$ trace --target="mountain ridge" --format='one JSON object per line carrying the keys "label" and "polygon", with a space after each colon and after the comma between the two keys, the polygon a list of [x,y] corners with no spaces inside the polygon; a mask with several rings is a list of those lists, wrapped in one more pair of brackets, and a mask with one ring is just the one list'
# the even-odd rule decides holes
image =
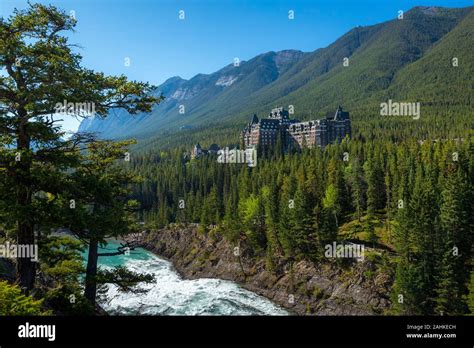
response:
{"label": "mountain ridge", "polygon": [[[467,19],[469,25],[472,21],[474,7],[450,8],[427,6],[417,6],[404,13],[404,20],[395,19],[372,25],[353,28],[326,47],[310,52],[295,50],[269,51],[242,62],[237,66],[230,64],[211,74],[198,74],[187,81],[177,76],[167,79],[157,90],[167,98],[148,115],[141,114],[133,117],[124,112],[116,112],[104,120],[84,120],[78,131],[98,132],[101,137],[110,138],[132,137],[151,138],[182,129],[197,129],[214,124],[242,125],[252,113],[264,113],[276,105],[294,105],[298,118],[307,119],[323,115],[340,104],[355,110],[371,107],[370,114],[381,101],[388,98],[425,95],[423,102],[431,103],[427,96],[436,94],[431,89],[439,89],[443,92],[437,95],[438,99],[458,98],[465,104],[470,104],[470,98],[452,96],[449,92],[448,84],[438,80],[437,85],[430,84],[430,90],[423,92],[423,75],[419,70],[430,69],[422,62],[437,61],[449,54],[457,54],[463,63],[468,61],[473,41],[468,25],[460,25]],[[448,40],[441,40],[459,26],[458,35]],[[462,70],[472,71],[472,65],[465,63]],[[342,63],[344,58],[348,58],[349,66],[345,68]],[[444,76],[452,83],[453,77],[445,72]],[[409,81],[412,76],[419,76],[418,81]],[[456,50],[456,44],[465,50]],[[458,84],[467,86],[464,80]]]}

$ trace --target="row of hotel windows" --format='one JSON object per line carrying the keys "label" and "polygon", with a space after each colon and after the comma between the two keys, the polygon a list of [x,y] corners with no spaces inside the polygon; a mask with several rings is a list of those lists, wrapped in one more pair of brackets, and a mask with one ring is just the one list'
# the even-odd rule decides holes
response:
{"label": "row of hotel windows", "polygon": [[[301,140],[302,137],[305,136],[307,140],[311,140],[313,138],[321,139],[322,132],[321,131],[317,131],[317,132],[312,131],[310,134],[290,133],[290,134],[293,138],[297,138]],[[246,139],[256,140],[260,138],[264,140],[268,140],[269,139],[273,140],[275,139],[273,135],[269,134],[261,133],[260,135],[258,134],[246,135],[245,138]],[[331,135],[341,138],[345,137],[346,133],[342,129],[341,131],[331,132],[330,137],[331,139]]]}

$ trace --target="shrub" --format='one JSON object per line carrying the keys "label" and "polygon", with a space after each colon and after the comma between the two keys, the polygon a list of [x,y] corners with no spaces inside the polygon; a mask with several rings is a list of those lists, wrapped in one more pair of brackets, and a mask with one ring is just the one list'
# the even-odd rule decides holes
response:
{"label": "shrub", "polygon": [[52,314],[48,311],[44,311],[42,307],[42,300],[36,300],[29,296],[22,294],[21,289],[16,285],[12,285],[5,281],[0,281],[0,315],[6,316],[21,315],[48,315]]}

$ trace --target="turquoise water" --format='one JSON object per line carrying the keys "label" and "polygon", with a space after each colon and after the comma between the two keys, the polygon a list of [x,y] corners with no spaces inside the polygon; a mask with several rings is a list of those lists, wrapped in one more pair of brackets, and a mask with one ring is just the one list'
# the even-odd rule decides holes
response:
{"label": "turquoise water", "polygon": [[[136,294],[132,293],[122,293],[113,285],[109,285],[106,295],[107,300],[100,303],[108,313],[116,315],[288,315],[285,310],[277,306],[267,299],[242,288],[234,282],[216,279],[207,279],[185,280],[180,277],[173,268],[171,263],[143,249],[139,248],[131,251],[129,256],[125,255],[99,258],[99,265],[105,268],[122,265],[131,270],[142,273],[149,273],[155,275],[155,281],[151,284],[142,284],[138,287],[149,292]],[[111,241],[106,249],[116,250],[117,243]]]}

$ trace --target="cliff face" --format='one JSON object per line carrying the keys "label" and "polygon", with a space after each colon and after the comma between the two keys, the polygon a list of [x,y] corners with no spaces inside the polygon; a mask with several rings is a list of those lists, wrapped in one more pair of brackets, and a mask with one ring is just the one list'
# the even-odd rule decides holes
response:
{"label": "cliff face", "polygon": [[181,275],[188,279],[203,278],[217,278],[235,281],[245,288],[268,298],[291,312],[301,315],[307,314],[318,315],[371,315],[382,314],[390,308],[389,291],[391,284],[390,278],[381,272],[377,272],[375,265],[371,261],[354,262],[344,267],[339,266],[334,262],[325,262],[319,266],[307,261],[294,262],[292,267],[288,264],[275,265],[273,272],[266,271],[264,258],[250,257],[245,250],[240,250],[240,257],[234,255],[234,247],[219,235],[205,235],[198,232],[196,226],[189,226],[142,233],[133,237],[133,241],[153,252],[170,260]]}

